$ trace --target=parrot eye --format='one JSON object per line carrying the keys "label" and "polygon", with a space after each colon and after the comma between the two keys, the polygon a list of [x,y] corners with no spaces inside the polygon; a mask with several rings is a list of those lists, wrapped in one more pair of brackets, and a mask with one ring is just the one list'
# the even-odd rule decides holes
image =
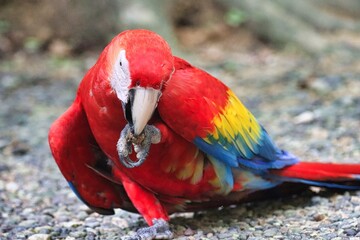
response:
{"label": "parrot eye", "polygon": [[122,62],[120,60],[119,65],[122,66]]}

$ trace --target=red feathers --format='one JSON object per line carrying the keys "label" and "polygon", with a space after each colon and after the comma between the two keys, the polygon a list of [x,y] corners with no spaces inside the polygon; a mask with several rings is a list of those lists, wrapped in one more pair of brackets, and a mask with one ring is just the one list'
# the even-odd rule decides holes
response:
{"label": "red feathers", "polygon": [[[286,182],[348,189],[359,189],[360,164],[356,165],[313,163],[296,163],[297,159],[290,154],[277,148],[261,125],[258,124],[254,117],[228,88],[217,79],[179,58],[172,56],[169,46],[159,35],[146,30],[131,30],[119,34],[104,50],[96,64],[85,76],[81,83],[75,100],[68,110],[54,122],[49,133],[49,141],[52,153],[62,173],[78,197],[94,210],[104,214],[111,214],[116,207],[132,211],[137,210],[153,228],[141,231],[149,239],[162,231],[170,236],[167,225],[168,213],[189,210],[193,211],[264,198],[264,190],[280,192],[287,186]],[[141,88],[142,93],[154,88],[163,91],[157,106],[155,100],[153,106],[155,112],[151,119],[143,122],[156,127],[161,135],[160,143],[152,144],[144,163],[138,167],[128,168],[120,164],[117,144],[120,134],[126,125],[133,127],[134,115],[147,106],[144,99],[134,100],[132,93]],[[133,152],[129,157],[135,159],[137,154]],[[349,181],[358,186],[348,186]],[[137,104],[136,108],[131,104]]]}

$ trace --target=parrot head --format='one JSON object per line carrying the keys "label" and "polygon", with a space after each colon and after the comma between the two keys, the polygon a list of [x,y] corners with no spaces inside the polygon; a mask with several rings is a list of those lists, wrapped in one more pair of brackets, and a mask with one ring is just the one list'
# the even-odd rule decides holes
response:
{"label": "parrot head", "polygon": [[110,63],[107,68],[110,84],[122,104],[126,119],[132,128],[134,134],[137,135],[141,134],[157,106],[158,101],[161,95],[161,91],[164,83],[170,78],[174,70],[174,62],[170,47],[164,39],[155,33],[147,30],[129,30],[123,32],[113,39],[106,49],[106,53],[108,58],[106,62]]}

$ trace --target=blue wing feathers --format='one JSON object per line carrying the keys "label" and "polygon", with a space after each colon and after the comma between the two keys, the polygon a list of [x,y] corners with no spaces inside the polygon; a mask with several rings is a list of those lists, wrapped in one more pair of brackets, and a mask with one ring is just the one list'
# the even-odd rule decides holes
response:
{"label": "blue wing feathers", "polygon": [[219,159],[226,164],[231,167],[238,167],[239,164],[238,164],[237,160],[236,155],[232,154],[232,152],[225,149],[224,149],[222,145],[218,144],[211,144],[205,141],[201,138],[200,137],[196,137],[193,142],[199,149],[215,158],[215,159]]}
{"label": "blue wing feathers", "polygon": [[194,144],[206,153],[231,167],[237,167],[241,165],[247,168],[256,170],[277,169],[297,163],[298,159],[293,155],[276,147],[269,136],[264,128],[257,143],[251,141],[252,147],[248,146],[245,141],[240,136],[236,136],[231,143],[224,138],[215,139],[211,136],[208,136],[208,142],[199,137],[194,139]]}
{"label": "blue wing feathers", "polygon": [[231,169],[231,167],[222,162],[217,160],[212,157],[209,157],[209,159],[212,163],[214,166],[214,168],[219,179],[221,181],[221,185],[224,186],[223,189],[223,193],[227,194],[229,192],[233,189],[234,184],[234,180],[233,175]]}

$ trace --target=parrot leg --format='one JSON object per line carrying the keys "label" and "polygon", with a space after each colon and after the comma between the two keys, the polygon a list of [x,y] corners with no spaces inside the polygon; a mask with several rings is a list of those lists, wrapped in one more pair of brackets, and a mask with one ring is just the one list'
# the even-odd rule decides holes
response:
{"label": "parrot leg", "polygon": [[[161,134],[159,129],[154,126],[150,125],[146,125],[145,129],[144,129],[143,133],[138,136],[134,136],[132,132],[132,128],[127,124],[121,132],[120,137],[117,143],[117,149],[121,163],[128,168],[138,167],[145,161],[150,149],[151,144],[156,144],[160,142],[161,138]],[[134,145],[134,149],[137,154],[137,161],[132,161],[129,156],[132,152],[132,145]]]}
{"label": "parrot leg", "polygon": [[149,227],[142,228],[138,230],[137,231],[135,235],[130,236],[126,236],[122,239],[124,240],[144,240],[157,238],[166,239],[171,239],[173,235],[169,228],[169,225],[165,220],[161,219],[153,219],[153,225]]}
{"label": "parrot leg", "polygon": [[169,228],[169,224],[167,222],[169,218],[165,208],[163,207],[161,203],[152,192],[144,188],[140,185],[132,180],[122,172],[118,169],[114,169],[114,174],[121,179],[125,190],[129,198],[139,213],[143,216],[145,220],[150,226],[138,230],[137,233],[131,236],[126,236],[121,239],[130,240],[139,240],[159,238],[166,238],[168,239],[172,237],[172,233]]}

